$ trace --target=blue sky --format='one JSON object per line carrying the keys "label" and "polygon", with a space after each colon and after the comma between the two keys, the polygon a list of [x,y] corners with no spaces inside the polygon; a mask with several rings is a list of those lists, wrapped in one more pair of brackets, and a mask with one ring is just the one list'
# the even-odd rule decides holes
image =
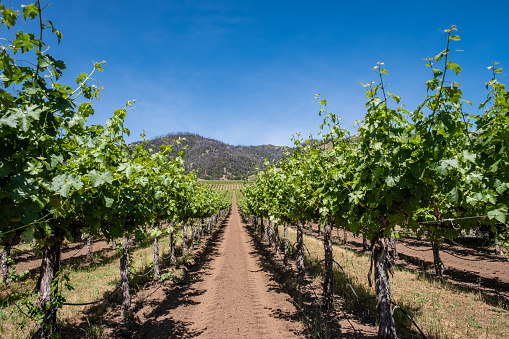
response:
{"label": "blue sky", "polygon": [[260,144],[291,145],[291,135],[300,131],[303,135],[316,134],[321,120],[318,114],[320,107],[313,95],[319,92],[328,102],[328,110],[342,116],[345,127],[354,132],[353,123],[364,116],[364,91],[357,81],[377,80],[372,68],[379,61],[383,61],[389,72],[386,82],[389,90],[402,97],[402,102],[412,111],[425,96],[425,81],[432,77],[423,59],[435,55],[445,48],[445,39],[440,31],[455,23],[462,40],[452,47],[462,49],[451,57],[463,67],[463,74],[453,80],[462,83],[465,96],[477,106],[486,95],[485,84],[492,74],[485,68],[497,60],[503,69],[509,69],[509,36],[507,32],[508,1],[449,1],[430,3],[418,1],[264,1],[206,1],[54,0],[43,13],[64,34],[61,46],[50,40],[50,54],[65,61],[68,67],[63,82],[73,84],[78,73],[91,71],[93,61],[106,60],[105,71],[94,77],[105,88],[100,101],[95,102],[96,115],[89,122],[103,124],[116,108],[122,108],[125,101],[136,99],[135,109],[127,114],[126,125],[133,132],[127,141],[136,141],[144,128],[149,138],[170,132],[189,131],[236,145],[255,145]]}

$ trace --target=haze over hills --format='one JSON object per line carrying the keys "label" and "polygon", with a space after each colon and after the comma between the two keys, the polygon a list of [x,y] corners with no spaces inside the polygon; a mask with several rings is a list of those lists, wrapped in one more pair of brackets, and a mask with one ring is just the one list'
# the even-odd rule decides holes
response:
{"label": "haze over hills", "polygon": [[[175,139],[182,138],[181,143],[172,147],[172,152],[168,155],[175,158],[181,150],[185,152],[184,158],[186,174],[192,171],[197,174],[199,179],[215,180],[220,179],[237,180],[246,179],[256,173],[256,168],[263,168],[265,159],[273,163],[281,159],[286,146],[263,145],[255,146],[238,146],[230,145],[214,139],[204,137],[194,133],[184,132],[172,133],[152,139],[148,143],[149,147],[157,151],[161,145],[171,145]],[[133,146],[140,142],[136,142]]]}

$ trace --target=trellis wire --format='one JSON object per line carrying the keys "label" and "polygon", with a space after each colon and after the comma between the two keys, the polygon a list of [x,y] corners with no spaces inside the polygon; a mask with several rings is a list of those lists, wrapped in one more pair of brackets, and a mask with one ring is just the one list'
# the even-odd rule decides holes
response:
{"label": "trellis wire", "polygon": [[[347,275],[343,268],[337,261],[333,260],[333,264],[334,262],[341,270],[349,286],[355,297],[359,300],[369,300],[376,299],[376,296],[364,297],[360,297],[355,291]],[[412,323],[418,330],[424,339],[428,339],[427,338],[423,332],[410,315],[403,309],[397,304],[391,300],[391,302],[395,307],[395,309],[399,309]],[[324,259],[323,259],[317,263],[314,262],[311,255],[309,250],[304,242],[303,243],[304,246],[308,252],[309,257],[311,261],[314,265],[319,264],[324,261],[326,260]],[[292,249],[294,247],[297,242],[296,242],[292,245]]]}
{"label": "trellis wire", "polygon": [[[64,303],[61,305],[70,306],[80,306],[93,305],[101,302],[111,297],[121,286],[124,280],[122,278],[119,285],[109,294],[105,297],[98,300],[92,302],[82,303]],[[45,324],[54,313],[58,310],[58,306],[55,306],[52,310],[49,315],[45,317],[43,321],[38,328],[31,338],[34,339],[39,333]],[[134,274],[133,275],[141,277],[145,276],[152,272],[155,266],[153,266],[149,271],[142,275]],[[75,254],[70,257],[71,258],[77,255],[87,244],[85,243]],[[168,259],[171,255],[162,259],[164,260]],[[22,251],[15,248],[15,250]]]}
{"label": "trellis wire", "polygon": [[509,213],[505,213],[507,214],[493,214],[474,216],[464,217],[452,218],[442,219],[431,221],[425,221],[415,222],[418,224],[435,223],[450,222],[459,220],[463,220],[472,219],[489,217],[498,216],[505,216],[509,215]]}
{"label": "trellis wire", "polygon": [[147,272],[143,274],[139,275],[140,274],[131,273],[132,275],[140,277],[143,277],[147,275],[153,271],[154,269],[154,264],[151,269]]}
{"label": "trellis wire", "polygon": [[95,301],[94,302],[80,303],[64,303],[61,305],[72,306],[78,306],[93,305],[103,301],[111,297],[121,286],[123,282],[123,280],[122,278],[119,284],[115,289],[115,290],[110,293],[110,294],[103,298]]}
{"label": "trellis wire", "polygon": [[[120,288],[123,281],[123,279],[122,278],[118,286],[110,294],[103,298],[95,301],[94,302],[80,303],[64,303],[61,305],[70,306],[78,306],[93,305],[108,299],[109,298]],[[43,321],[34,334],[31,338],[34,339],[52,315],[58,310],[58,306],[55,306],[50,313]]]}

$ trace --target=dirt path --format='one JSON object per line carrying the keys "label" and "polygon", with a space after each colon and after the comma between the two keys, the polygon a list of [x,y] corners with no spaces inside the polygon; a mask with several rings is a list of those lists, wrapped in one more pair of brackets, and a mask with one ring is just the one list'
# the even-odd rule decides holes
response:
{"label": "dirt path", "polygon": [[147,318],[136,332],[136,338],[187,338],[191,337],[208,338],[285,338],[297,337],[304,331],[301,325],[295,318],[296,308],[286,299],[290,299],[271,278],[270,274],[264,271],[261,267],[251,239],[240,219],[236,204],[236,198],[234,193],[231,214],[217,240],[215,249],[210,249],[210,260],[203,262],[196,275],[197,281],[181,291],[167,291],[172,294],[167,296],[160,302],[159,311],[150,311],[147,306]]}

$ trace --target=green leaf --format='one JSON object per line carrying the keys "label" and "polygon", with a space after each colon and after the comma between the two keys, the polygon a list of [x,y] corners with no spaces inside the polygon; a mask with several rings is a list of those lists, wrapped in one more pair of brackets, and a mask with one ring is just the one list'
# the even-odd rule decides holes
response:
{"label": "green leaf", "polygon": [[0,160],[0,178],[4,178],[5,177],[10,173],[11,173],[13,169],[11,165],[6,161]]}
{"label": "green leaf", "polygon": [[458,168],[459,166],[458,160],[456,159],[450,159],[446,160],[443,160],[442,163],[445,164],[450,167],[454,168]]}
{"label": "green leaf", "polygon": [[57,36],[58,44],[60,44],[62,37],[62,33],[55,28],[51,20],[45,20],[49,25],[51,27],[52,31],[55,34],[56,38]]}
{"label": "green leaf", "polygon": [[457,187],[454,187],[449,193],[449,198],[450,202],[454,204],[455,205],[459,204],[459,191]]}
{"label": "green leaf", "polygon": [[158,200],[165,195],[165,193],[159,190],[155,193],[155,199]]}
{"label": "green leaf", "polygon": [[461,71],[461,67],[456,63],[450,62],[452,61],[447,61],[447,68],[451,70],[454,70],[457,76]]}
{"label": "green leaf", "polygon": [[469,150],[464,150],[462,153],[463,156],[465,160],[470,161],[470,162],[475,164],[477,156],[477,155],[468,151]]}
{"label": "green leaf", "polygon": [[29,227],[22,233],[21,237],[26,243],[30,243],[34,237],[34,229],[33,227]]}
{"label": "green leaf", "polygon": [[437,55],[434,58],[436,62],[439,62],[444,55],[446,55],[447,52],[448,54],[448,50],[447,48],[445,49]]}
{"label": "green leaf", "polygon": [[112,198],[106,197],[108,196],[103,196],[104,203],[106,208],[111,208],[113,205],[114,199]]}
{"label": "green leaf", "polygon": [[507,206],[503,205],[500,205],[499,207],[493,210],[488,212],[487,214],[490,219],[495,219],[500,222],[503,223],[505,223],[507,219],[508,210]]}
{"label": "green leaf", "polygon": [[12,128],[16,128],[17,126],[17,118],[14,114],[10,113],[12,114],[5,114],[1,117],[0,118],[0,128],[5,127],[3,126],[8,126]]}
{"label": "green leaf", "polygon": [[162,230],[161,230],[158,228],[152,228],[150,232],[150,235],[154,237],[160,237],[162,234]]}
{"label": "green leaf", "polygon": [[390,94],[395,101],[399,104],[401,99],[401,97],[393,94],[391,92]]}
{"label": "green leaf", "polygon": [[88,177],[93,187],[97,187],[101,185],[106,183],[110,184],[113,180],[113,176],[111,172],[110,171],[100,172],[99,172],[94,169],[88,173]]}
{"label": "green leaf", "polygon": [[388,175],[385,179],[385,181],[388,187],[392,187],[396,186],[396,182],[394,178],[395,177],[389,176]]}
{"label": "green leaf", "polygon": [[502,184],[497,187],[496,188],[497,193],[499,193],[501,195],[507,190],[508,184],[504,183],[505,184]]}
{"label": "green leaf", "polygon": [[62,174],[53,178],[53,179],[50,185],[50,189],[55,192],[58,193],[63,197],[67,197],[72,187],[77,190],[83,187],[83,183],[77,176],[71,175]]}

